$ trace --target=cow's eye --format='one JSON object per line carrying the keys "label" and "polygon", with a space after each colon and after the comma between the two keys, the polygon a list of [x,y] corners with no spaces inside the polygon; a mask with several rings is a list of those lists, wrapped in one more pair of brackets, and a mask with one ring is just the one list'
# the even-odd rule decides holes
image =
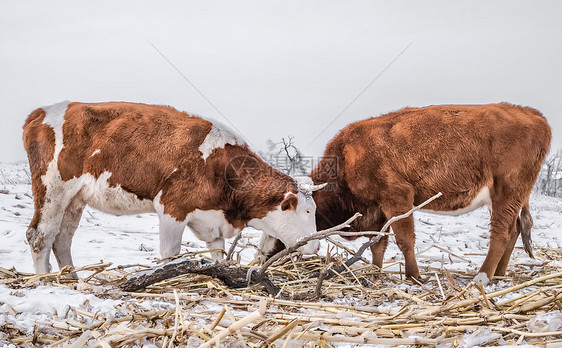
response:
{"label": "cow's eye", "polygon": [[307,215],[308,214],[311,214],[311,210],[306,210]]}

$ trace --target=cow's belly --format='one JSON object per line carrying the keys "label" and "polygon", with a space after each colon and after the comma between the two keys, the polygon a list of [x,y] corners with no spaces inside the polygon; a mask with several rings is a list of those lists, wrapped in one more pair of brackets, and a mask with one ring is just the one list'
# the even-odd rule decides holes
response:
{"label": "cow's belly", "polygon": [[86,204],[98,210],[115,215],[135,214],[151,212],[155,211],[152,200],[144,199],[140,199],[134,194],[126,191],[119,186],[109,186],[107,180],[112,174],[108,172],[103,172],[97,180],[90,174],[85,174],[79,179],[82,179],[82,188],[80,192],[81,198]]}
{"label": "cow's belly", "polygon": [[423,209],[421,210],[424,211],[440,214],[451,215],[458,216],[467,213],[483,206],[491,207],[492,204],[491,199],[490,192],[488,187],[483,187],[479,192],[465,207],[458,209],[450,209],[444,208],[439,210]]}

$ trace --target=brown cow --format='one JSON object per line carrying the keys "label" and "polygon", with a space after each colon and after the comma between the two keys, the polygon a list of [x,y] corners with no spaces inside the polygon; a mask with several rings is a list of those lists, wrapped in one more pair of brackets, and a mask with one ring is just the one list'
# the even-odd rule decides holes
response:
{"label": "brown cow", "polygon": [[[518,235],[522,234],[524,241],[529,241],[532,222],[528,205],[529,196],[549,147],[551,136],[549,125],[540,112],[531,108],[502,103],[487,105],[450,105],[409,108],[354,123],[345,128],[328,144],[323,158],[311,175],[314,181],[329,182],[328,188],[313,194],[317,205],[317,225],[320,230],[342,222],[358,211],[363,214],[351,230],[356,231],[379,230],[387,219],[406,212],[439,192],[443,193],[442,197],[429,204],[427,210],[457,214],[462,214],[484,205],[491,207],[491,234],[488,254],[475,280],[487,285],[493,276],[505,274],[508,262]],[[410,217],[391,224],[398,246],[405,256],[406,276],[418,278],[419,272],[414,253],[414,218]],[[372,247],[373,263],[382,267],[384,253],[388,243],[388,236]],[[333,166],[327,162],[337,160],[337,176],[330,172]]]}
{"label": "brown cow", "polygon": [[[100,103],[93,104],[65,102],[37,109],[29,116],[24,126],[23,138],[29,159],[35,203],[35,213],[27,231],[36,273],[50,272],[49,255],[52,248],[60,267],[73,264],[70,251],[72,238],[86,204],[102,211],[117,215],[157,212],[160,222],[160,252],[163,259],[179,253],[183,229],[187,226],[212,249],[224,248],[224,238],[232,237],[246,226],[252,226],[288,245],[293,245],[299,238],[315,231],[315,205],[310,193],[298,190],[295,180],[269,166],[253,153],[243,141],[223,126],[176,110],[170,107],[120,102]],[[300,249],[305,253],[314,253],[319,247],[319,241],[313,241]]]}

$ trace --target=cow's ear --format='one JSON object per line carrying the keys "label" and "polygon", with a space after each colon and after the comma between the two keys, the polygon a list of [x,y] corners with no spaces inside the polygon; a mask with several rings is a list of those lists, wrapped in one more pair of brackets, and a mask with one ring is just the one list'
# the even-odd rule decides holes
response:
{"label": "cow's ear", "polygon": [[298,199],[296,195],[290,192],[286,194],[284,199],[281,204],[281,208],[283,212],[284,211],[291,209],[295,211],[298,203]]}

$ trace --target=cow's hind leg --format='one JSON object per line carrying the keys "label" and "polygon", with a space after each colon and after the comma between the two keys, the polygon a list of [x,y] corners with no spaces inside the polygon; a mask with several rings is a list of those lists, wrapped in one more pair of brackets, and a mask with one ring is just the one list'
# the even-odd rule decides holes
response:
{"label": "cow's hind leg", "polygon": [[36,211],[36,215],[39,214],[37,225],[32,224],[36,219],[35,217],[27,230],[26,235],[30,248],[33,260],[35,272],[39,274],[51,273],[51,266],[49,260],[52,247],[56,238],[60,231],[63,216],[63,212],[61,208],[60,212],[56,212],[55,214],[49,214],[47,218]]}
{"label": "cow's hind leg", "polygon": [[496,270],[494,275],[499,276],[505,275],[510,258],[518,237],[521,235],[525,249],[529,256],[533,258],[531,247],[531,230],[533,223],[530,213],[528,200],[523,206],[520,214],[512,225],[510,231],[510,240]]}
{"label": "cow's hind leg", "polygon": [[[74,267],[71,254],[71,246],[73,237],[81,218],[84,206],[82,203],[75,199],[74,199],[65,210],[61,224],[60,232],[55,238],[53,246],[53,251],[57,260],[60,269],[67,265]],[[76,273],[71,273],[70,278],[77,278]]]}
{"label": "cow's hind leg", "polygon": [[494,275],[499,276],[505,275],[510,258],[518,237],[519,235],[519,230],[517,229],[517,225],[514,221],[511,226],[509,233],[509,241],[504,252],[502,257],[499,262],[494,274]]}
{"label": "cow's hind leg", "polygon": [[[487,285],[490,281],[495,273],[505,253],[511,255],[511,251],[508,251],[512,241],[515,243],[517,229],[514,230],[517,217],[521,209],[523,200],[519,191],[514,191],[510,186],[503,184],[494,184],[494,195],[492,199],[491,229],[490,234],[490,246],[485,260],[478,274],[473,281],[478,285],[481,281],[483,285]],[[507,262],[510,258],[506,256],[505,265],[501,265],[507,267]],[[499,270],[505,272],[505,270]]]}

